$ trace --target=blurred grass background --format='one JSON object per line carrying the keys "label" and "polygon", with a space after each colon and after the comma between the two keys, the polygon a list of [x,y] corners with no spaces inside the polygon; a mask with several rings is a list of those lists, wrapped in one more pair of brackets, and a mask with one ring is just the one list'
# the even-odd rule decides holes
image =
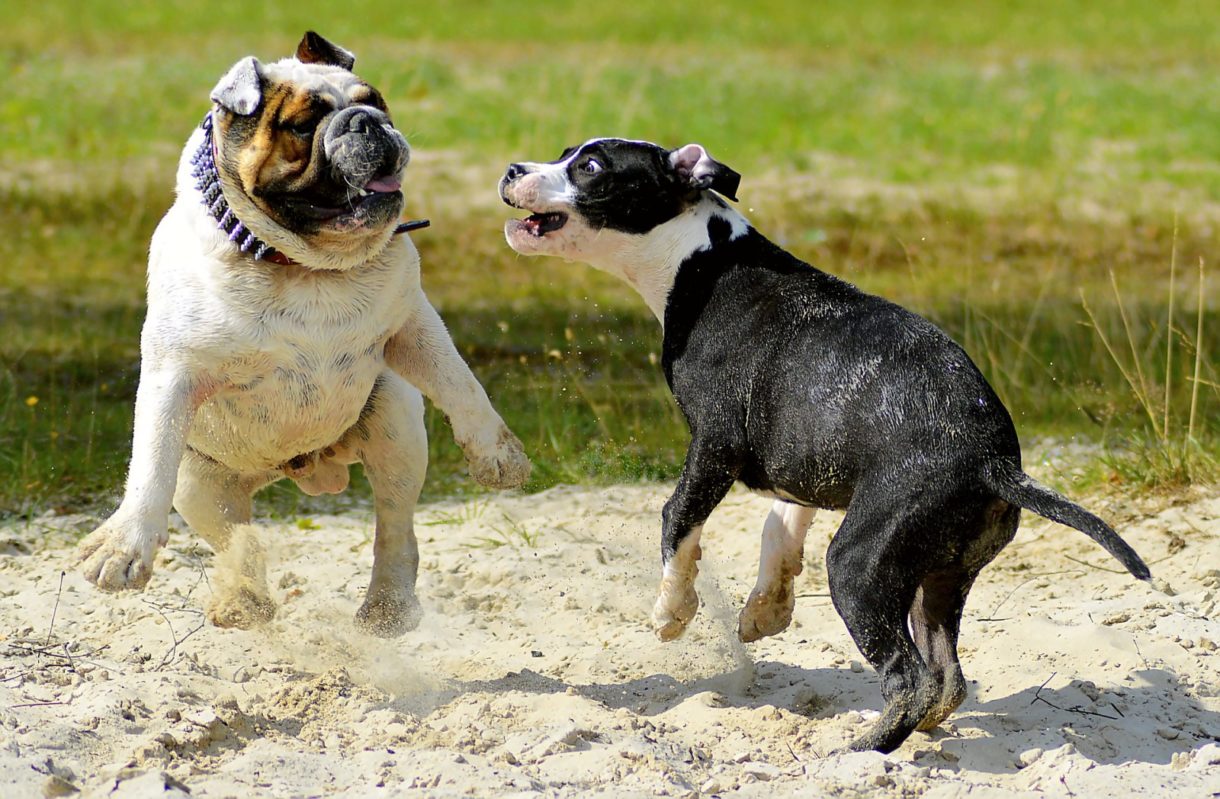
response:
{"label": "blurred grass background", "polygon": [[[1010,407],[1026,445],[1075,441],[1095,446],[1096,457],[1075,477],[1120,485],[1169,487],[1215,478],[1220,382],[1212,357],[1220,343],[1215,278],[1198,282],[1215,249],[1220,210],[1220,102],[1213,78],[1220,64],[1220,14],[1201,2],[943,2],[924,8],[902,2],[680,2],[633,6],[508,1],[289,3],[44,2],[15,9],[3,1],[0,66],[8,76],[0,110],[0,516],[114,505],[129,455],[147,239],[172,198],[172,173],[182,143],[208,108],[208,92],[227,67],[246,53],[270,60],[290,54],[304,29],[315,29],[357,53],[357,71],[381,89],[416,153],[408,175],[408,215],[432,218],[434,227],[413,235],[423,255],[425,288],[504,416],[525,442],[535,464],[534,489],[562,482],[663,478],[676,474],[687,436],[658,369],[660,329],[627,288],[585,266],[517,257],[503,244],[495,182],[509,160],[554,158],[566,146],[600,134],[643,138],[674,146],[695,140],[744,174],[741,208],[763,232],[814,264],[930,316],[966,346]],[[432,410],[429,495],[473,490],[443,419]],[[272,508],[299,507],[295,488],[272,489]]]}

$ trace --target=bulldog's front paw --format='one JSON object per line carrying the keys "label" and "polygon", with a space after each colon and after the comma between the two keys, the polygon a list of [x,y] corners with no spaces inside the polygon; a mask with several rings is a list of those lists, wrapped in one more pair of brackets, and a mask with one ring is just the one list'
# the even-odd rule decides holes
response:
{"label": "bulldog's front paw", "polygon": [[499,489],[514,488],[522,485],[528,480],[532,467],[521,442],[506,426],[500,425],[493,434],[459,441],[466,457],[471,476],[482,485]]}
{"label": "bulldog's front paw", "polygon": [[355,620],[357,625],[370,634],[384,638],[397,637],[416,628],[422,616],[422,607],[416,598],[411,594],[393,595],[380,594],[376,597],[370,596],[358,611]]}
{"label": "bulldog's front paw", "polygon": [[135,522],[115,521],[113,517],[78,544],[77,559],[84,577],[102,590],[113,591],[144,588],[151,577],[156,550],[167,542],[169,532],[164,528],[155,530]]}
{"label": "bulldog's front paw", "polygon": [[660,640],[666,642],[674,640],[681,636],[698,611],[699,599],[692,582],[684,581],[679,585],[679,581],[666,578],[662,582],[658,597],[654,606],[651,619],[654,631]]}
{"label": "bulldog's front paw", "polygon": [[206,617],[215,627],[248,630],[268,622],[274,617],[277,607],[275,603],[270,597],[247,588],[242,588],[234,592],[216,595],[206,608]]}

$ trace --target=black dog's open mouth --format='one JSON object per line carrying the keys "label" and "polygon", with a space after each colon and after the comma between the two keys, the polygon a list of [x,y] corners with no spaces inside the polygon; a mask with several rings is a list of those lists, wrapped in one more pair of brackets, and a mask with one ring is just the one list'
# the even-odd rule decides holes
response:
{"label": "black dog's open mouth", "polygon": [[547,213],[535,213],[520,221],[521,227],[532,235],[538,237],[542,237],[563,227],[568,220],[567,214],[560,212],[549,212]]}
{"label": "black dog's open mouth", "polygon": [[332,220],[344,216],[353,216],[370,206],[379,202],[388,200],[397,201],[402,199],[400,180],[392,177],[382,177],[370,181],[359,191],[349,196],[345,193],[311,193],[287,194],[279,198],[283,205],[289,208],[296,214],[303,218],[320,221]]}

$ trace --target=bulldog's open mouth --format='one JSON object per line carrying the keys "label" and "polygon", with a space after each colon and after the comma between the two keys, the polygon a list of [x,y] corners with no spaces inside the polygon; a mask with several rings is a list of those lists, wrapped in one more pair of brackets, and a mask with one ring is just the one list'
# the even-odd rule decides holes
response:
{"label": "bulldog's open mouth", "polygon": [[344,193],[303,193],[287,194],[280,198],[283,204],[302,217],[319,221],[326,221],[359,214],[381,203],[402,201],[401,180],[391,175],[373,179],[353,193],[348,186]]}

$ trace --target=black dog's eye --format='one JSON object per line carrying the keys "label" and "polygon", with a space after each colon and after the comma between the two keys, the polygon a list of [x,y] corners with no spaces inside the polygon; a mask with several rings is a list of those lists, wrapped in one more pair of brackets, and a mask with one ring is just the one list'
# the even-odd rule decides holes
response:
{"label": "black dog's eye", "polygon": [[584,173],[592,175],[601,172],[603,168],[601,164],[596,159],[590,158],[579,165],[579,169]]}

